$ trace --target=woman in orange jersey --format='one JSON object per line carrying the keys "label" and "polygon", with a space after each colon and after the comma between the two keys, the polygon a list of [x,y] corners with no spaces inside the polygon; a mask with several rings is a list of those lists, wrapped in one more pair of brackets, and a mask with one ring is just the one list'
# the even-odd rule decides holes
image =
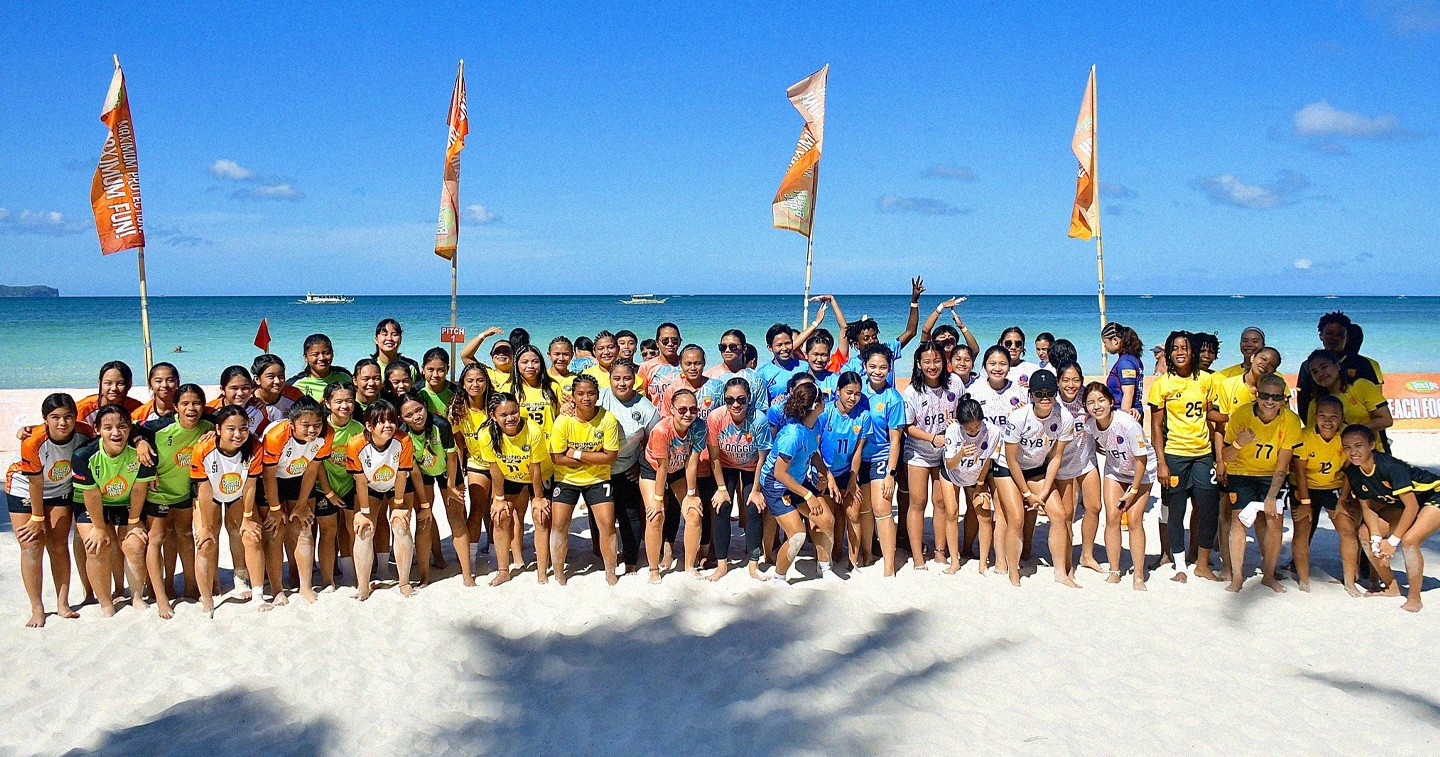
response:
{"label": "woman in orange jersey", "polygon": [[141,406],[140,401],[130,397],[129,393],[133,387],[133,373],[130,367],[122,361],[110,361],[100,367],[97,393],[80,399],[77,403],[77,419],[94,427],[97,411],[105,405],[120,405],[130,414]]}
{"label": "woman in orange jersey", "polygon": [[[414,466],[413,447],[408,434],[402,433],[398,411],[386,400],[377,400],[364,414],[364,434],[351,438],[347,446],[347,466],[356,483],[355,549],[358,597],[362,602],[371,595],[370,574],[375,560],[389,558],[375,551],[376,522],[389,520],[394,540],[400,592],[405,596],[413,595],[414,589],[408,582],[414,546],[410,525],[410,512],[415,503],[413,494],[407,495],[408,478]],[[425,502],[422,506],[428,512],[429,504]]]}
{"label": "woman in orange jersey", "polygon": [[694,391],[682,387],[670,395],[672,415],[660,419],[649,433],[645,453],[642,459],[640,485],[646,513],[646,548],[650,569],[650,583],[660,583],[662,569],[673,562],[673,535],[665,533],[666,510],[670,509],[677,524],[684,510],[701,510],[703,506],[698,489],[700,458],[707,445],[707,426],[699,417],[699,408]]}
{"label": "woman in orange jersey", "polygon": [[75,401],[69,394],[55,393],[47,396],[40,405],[46,433],[32,433],[21,446],[20,460],[8,470],[6,490],[12,529],[21,547],[21,575],[31,606],[27,627],[43,627],[46,617],[42,596],[42,553],[48,552],[57,600],[57,614],[64,619],[78,617],[68,603],[71,569],[69,538],[74,509],[72,488],[73,474],[72,458],[77,449],[93,438],[93,430],[77,422]]}
{"label": "woman in orange jersey", "polygon": [[138,406],[131,414],[132,420],[138,424],[163,418],[176,414],[176,398],[180,382],[178,370],[172,363],[162,362],[153,365],[148,374],[147,383],[152,395],[152,399]]}
{"label": "woman in orange jersey", "polygon": [[298,577],[300,595],[311,603],[318,599],[311,585],[314,562],[313,497],[317,483],[327,501],[338,506],[340,498],[329,490],[328,481],[321,474],[322,462],[332,452],[332,435],[321,403],[307,397],[292,405],[287,419],[270,427],[264,439],[264,488],[266,508],[263,518],[263,534],[255,520],[246,519],[243,532],[248,566],[257,591],[263,586],[261,579],[268,571],[275,605],[286,605],[282,569],[283,553],[287,547],[292,551],[291,570]]}
{"label": "woman in orange jersey", "polygon": [[[249,370],[240,365],[230,365],[221,372],[219,383],[221,395],[207,405],[213,412],[227,405],[236,405],[242,407],[246,412],[251,435],[261,439],[267,427],[273,423],[284,420],[285,416],[276,406],[270,405],[256,398],[256,385]],[[295,387],[285,387],[291,391]]]}
{"label": "woman in orange jersey", "polygon": [[253,398],[270,413],[281,418],[285,417],[294,402],[305,395],[297,388],[286,384],[286,369],[283,360],[277,355],[266,353],[258,356],[253,360],[250,371],[255,385]]}
{"label": "woman in orange jersey", "polygon": [[[194,448],[191,458],[190,476],[196,488],[193,528],[196,554],[196,570],[202,609],[210,618],[214,613],[214,598],[219,552],[218,539],[222,508],[239,512],[244,521],[253,521],[257,486],[263,474],[263,460],[259,446],[250,431],[248,417],[244,409],[237,405],[226,405],[213,416],[215,436],[202,439]],[[232,562],[240,563],[241,552],[232,552]]]}

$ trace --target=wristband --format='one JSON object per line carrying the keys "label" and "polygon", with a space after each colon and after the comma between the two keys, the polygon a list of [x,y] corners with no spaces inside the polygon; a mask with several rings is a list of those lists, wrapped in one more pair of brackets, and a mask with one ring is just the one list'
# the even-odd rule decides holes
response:
{"label": "wristband", "polygon": [[807,493],[803,501],[808,502],[815,498],[815,493],[806,491]]}
{"label": "wristband", "polygon": [[1371,535],[1371,541],[1372,545],[1377,546],[1382,541],[1382,537],[1378,535]]}
{"label": "wristband", "polygon": [[1303,498],[1299,500],[1301,504],[1305,505],[1309,505],[1311,504],[1311,500],[1307,498]]}
{"label": "wristband", "polygon": [[914,309],[918,309],[919,305],[918,306],[918,302],[914,302],[910,303],[910,308]]}
{"label": "wristband", "polygon": [[366,515],[370,515],[372,509],[368,507],[364,507],[359,509],[360,514]]}
{"label": "wristband", "polygon": [[419,509],[423,510],[427,510],[431,508],[431,504],[427,503],[424,503],[419,505]]}
{"label": "wristband", "polygon": [[960,331],[968,333],[970,331],[967,326],[960,326]]}
{"label": "wristband", "polygon": [[717,493],[728,494],[729,492],[728,487],[722,485],[722,486],[717,487]]}
{"label": "wristband", "polygon": [[1398,547],[1401,542],[1400,538],[1392,534],[1387,540],[1389,544],[1393,547]]}
{"label": "wristband", "polygon": [[128,520],[128,525],[136,525],[140,523],[141,518],[132,518]]}
{"label": "wristband", "polygon": [[660,494],[652,496],[652,500],[656,502],[664,502],[665,498],[664,494]]}
{"label": "wristband", "polygon": [[942,313],[944,309],[943,305],[937,305],[934,312],[938,315]]}
{"label": "wristband", "polygon": [[243,511],[242,518],[247,519],[253,518],[254,512],[253,510]]}
{"label": "wristband", "polygon": [[41,523],[45,521],[44,516],[32,514],[29,519],[29,523]]}
{"label": "wristband", "polygon": [[578,449],[572,449],[567,452],[568,456],[577,461],[580,461],[582,458],[582,451]]}
{"label": "wristband", "polygon": [[281,508],[281,506],[277,504],[278,505],[272,505],[267,508],[271,512],[279,511]]}
{"label": "wristband", "polygon": [[687,489],[687,493],[686,496],[696,496],[699,492],[695,489]]}

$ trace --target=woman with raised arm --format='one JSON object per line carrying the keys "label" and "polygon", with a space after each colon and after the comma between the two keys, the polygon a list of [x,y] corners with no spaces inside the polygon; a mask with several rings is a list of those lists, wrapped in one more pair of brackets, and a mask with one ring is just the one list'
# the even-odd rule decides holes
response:
{"label": "woman with raised arm", "polygon": [[[1058,400],[1058,383],[1054,374],[1046,370],[1039,370],[1029,376],[1030,403],[1012,413],[1003,432],[1004,462],[995,472],[996,485],[1002,495],[1003,519],[997,519],[997,535],[1003,530],[1003,538],[996,539],[1004,548],[1004,567],[1013,585],[1020,585],[1021,541],[1025,511],[1045,510],[1051,522],[1049,543],[1056,582],[1078,589],[1073,577],[1068,522],[1060,524],[1065,514],[1057,482],[1066,448],[1074,437],[1074,420]],[[997,553],[997,568],[1001,558]]]}
{"label": "woman with raised arm", "polygon": [[7,473],[6,491],[12,529],[21,548],[21,577],[32,608],[27,627],[38,628],[44,626],[46,617],[42,596],[42,554],[48,552],[52,579],[56,591],[57,615],[66,619],[79,617],[69,605],[69,590],[71,577],[70,532],[76,511],[73,488],[74,468],[72,462],[77,450],[94,438],[93,429],[78,422],[76,404],[70,394],[54,393],[46,396],[41,404],[44,433],[34,432],[21,443],[19,461],[11,465]]}
{"label": "woman with raised arm", "polygon": [[1120,412],[1109,386],[1093,381],[1085,387],[1083,395],[1089,418],[1086,422],[1087,431],[1094,439],[1104,461],[1103,476],[1103,494],[1106,510],[1105,545],[1108,563],[1107,583],[1119,583],[1122,575],[1122,519],[1128,526],[1133,575],[1132,586],[1137,591],[1146,591],[1145,536],[1143,518],[1155,477],[1155,454],[1146,443],[1140,422],[1127,412]]}
{"label": "woman with raised arm", "polygon": [[[202,609],[208,617],[213,617],[215,608],[214,599],[219,553],[218,539],[223,509],[238,508],[243,520],[253,520],[256,501],[257,483],[263,475],[262,453],[256,438],[251,433],[245,410],[238,405],[226,405],[214,414],[215,434],[197,443],[191,456],[189,474],[196,491],[194,502],[195,567]],[[231,560],[239,564],[244,557],[242,552],[233,556]]]}
{"label": "woman with raised arm", "polygon": [[1303,424],[1288,406],[1285,380],[1276,374],[1269,374],[1258,381],[1255,402],[1235,409],[1226,425],[1223,450],[1227,474],[1226,491],[1231,501],[1231,519],[1229,545],[1232,567],[1228,591],[1239,592],[1245,579],[1244,561],[1247,528],[1253,523],[1262,558],[1263,584],[1278,593],[1286,591],[1278,582],[1275,572],[1283,537],[1285,500],[1282,495],[1295,448],[1301,443]]}

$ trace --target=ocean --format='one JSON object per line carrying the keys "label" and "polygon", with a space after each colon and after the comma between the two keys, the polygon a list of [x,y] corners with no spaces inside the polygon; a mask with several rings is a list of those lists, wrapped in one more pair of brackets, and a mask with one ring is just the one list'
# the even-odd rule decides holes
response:
{"label": "ocean", "polygon": [[[302,366],[301,347],[305,335],[323,331],[335,341],[337,365],[348,365],[372,352],[374,325],[384,317],[396,317],[406,329],[402,352],[417,359],[428,348],[439,343],[439,330],[450,323],[448,296],[357,296],[352,304],[305,305],[293,297],[152,297],[149,308],[155,359],[176,363],[184,380],[213,385],[224,367],[238,363],[248,366],[257,352],[252,342],[261,318],[268,319],[273,351],[282,356],[292,374]],[[1339,297],[1113,296],[1107,299],[1109,318],[1134,327],[1148,346],[1161,343],[1170,330],[1218,331],[1222,344],[1219,367],[1237,362],[1240,330],[1257,324],[1284,357],[1282,371],[1291,373],[1317,344],[1316,323],[1322,313],[1342,309],[1366,330],[1364,353],[1380,362],[1386,373],[1430,371],[1438,367],[1433,351],[1440,297]],[[674,296],[661,305],[623,305],[620,296],[555,296],[461,296],[458,317],[470,337],[490,326],[525,326],[542,347],[556,334],[571,336],[628,328],[646,339],[663,320],[677,322],[686,341],[701,344],[714,361],[719,337],[728,328],[741,328],[767,361],[763,332],[775,322],[801,323],[800,296]],[[10,356],[0,367],[0,389],[94,386],[99,364],[116,358],[130,363],[139,377],[143,367],[138,298],[5,298],[0,323],[0,341]],[[1020,325],[1030,341],[1042,330],[1076,342],[1086,372],[1100,372],[1099,317],[1094,296],[974,296],[959,306],[960,313],[982,344],[994,343],[1003,327]],[[907,295],[840,295],[840,304],[851,320],[867,315],[877,319],[884,339],[902,330],[908,311]],[[949,292],[923,298],[921,321]]]}

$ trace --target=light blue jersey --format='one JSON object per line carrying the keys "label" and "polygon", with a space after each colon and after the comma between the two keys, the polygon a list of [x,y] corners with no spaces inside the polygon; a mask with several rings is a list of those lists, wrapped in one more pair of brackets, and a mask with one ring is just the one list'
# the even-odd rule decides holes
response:
{"label": "light blue jersey", "polygon": [[778,434],[761,470],[761,485],[772,490],[781,490],[785,488],[774,478],[775,467],[782,458],[787,460],[786,468],[792,478],[797,482],[804,482],[809,474],[811,458],[819,450],[820,434],[815,428],[806,427],[803,423],[796,422],[785,426]]}
{"label": "light blue jersey", "polygon": [[816,425],[821,431],[820,451],[827,467],[832,475],[839,476],[851,470],[852,457],[858,445],[870,436],[872,423],[866,402],[862,397],[848,413],[843,412],[835,405],[829,405],[820,415]]}
{"label": "light blue jersey", "polygon": [[874,392],[867,381],[863,389],[864,399],[870,419],[864,455],[865,462],[888,461],[891,447],[889,431],[893,429],[902,429],[906,424],[906,415],[903,399],[892,385],[881,392]]}

